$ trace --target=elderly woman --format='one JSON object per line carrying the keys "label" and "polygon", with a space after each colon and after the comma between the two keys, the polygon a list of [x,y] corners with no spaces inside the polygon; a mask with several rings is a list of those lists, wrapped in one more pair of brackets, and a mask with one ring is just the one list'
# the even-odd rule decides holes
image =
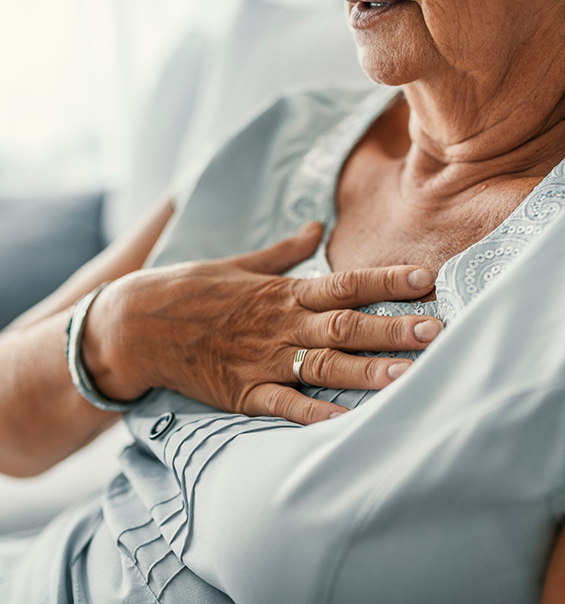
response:
{"label": "elderly woman", "polygon": [[[403,88],[309,91],[283,98],[232,139],[175,195],[176,211],[167,201],[137,234],[110,249],[1,336],[0,469],[20,476],[42,471],[83,445],[129,410],[126,420],[137,442],[122,454],[123,473],[97,498],[55,520],[34,542],[7,542],[0,550],[2,602],[179,602],[306,603],[337,602],[532,603],[548,603],[565,601],[565,546],[556,540],[565,510],[565,330],[560,319],[564,282],[565,51],[559,41],[565,22],[565,4],[556,0],[394,0],[347,3],[362,65],[373,81]],[[265,250],[226,260],[199,261],[264,247],[312,220],[325,223],[323,242],[319,223],[308,224],[299,234]],[[445,325],[450,327],[401,379],[381,393],[374,393],[400,377]],[[73,310],[67,307],[92,290]]]}

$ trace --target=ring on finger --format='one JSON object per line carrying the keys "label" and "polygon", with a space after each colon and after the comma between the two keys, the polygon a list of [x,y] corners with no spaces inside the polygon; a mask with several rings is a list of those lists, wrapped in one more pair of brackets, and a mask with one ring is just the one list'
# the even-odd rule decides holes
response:
{"label": "ring on finger", "polygon": [[301,369],[307,353],[310,352],[306,349],[303,349],[296,352],[294,359],[293,368],[293,372],[294,376],[298,382],[305,386],[311,386],[303,380],[301,376]]}

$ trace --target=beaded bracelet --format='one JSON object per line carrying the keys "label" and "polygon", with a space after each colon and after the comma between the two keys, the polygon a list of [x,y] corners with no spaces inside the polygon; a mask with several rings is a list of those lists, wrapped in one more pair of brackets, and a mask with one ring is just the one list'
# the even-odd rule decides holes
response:
{"label": "beaded bracelet", "polygon": [[67,361],[72,381],[80,395],[95,407],[102,410],[122,413],[131,410],[133,405],[143,400],[149,393],[144,394],[141,398],[130,401],[117,401],[104,397],[95,387],[83,363],[81,345],[89,308],[97,297],[110,282],[101,285],[89,294],[85,296],[76,303],[67,329],[68,336],[67,347]]}

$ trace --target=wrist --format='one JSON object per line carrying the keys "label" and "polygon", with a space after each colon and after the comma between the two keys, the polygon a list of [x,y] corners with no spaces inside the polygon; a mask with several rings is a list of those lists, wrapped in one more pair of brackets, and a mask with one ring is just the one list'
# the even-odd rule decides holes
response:
{"label": "wrist", "polygon": [[105,399],[116,402],[133,403],[151,388],[140,382],[137,371],[133,371],[135,363],[130,354],[131,350],[127,345],[123,326],[121,297],[116,295],[116,286],[112,284],[93,299],[84,320],[84,327],[80,343],[80,357],[84,371],[94,391]]}

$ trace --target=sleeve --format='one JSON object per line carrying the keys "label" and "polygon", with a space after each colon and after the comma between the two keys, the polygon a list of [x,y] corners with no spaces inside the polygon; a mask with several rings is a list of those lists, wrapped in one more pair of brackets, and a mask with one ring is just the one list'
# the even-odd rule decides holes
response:
{"label": "sleeve", "polygon": [[[152,255],[152,266],[164,266],[182,261],[220,258],[262,248],[274,243],[299,227],[303,220],[323,219],[326,215],[326,204],[315,205],[299,217],[298,223],[286,224],[287,213],[283,207],[293,175],[318,138],[341,123],[357,108],[372,99],[375,91],[372,85],[349,91],[339,89],[290,91],[261,107],[250,122],[225,134],[223,139],[203,150],[199,159],[192,164],[171,187],[170,195],[176,207],[175,215],[163,233]],[[376,97],[383,106],[397,92],[377,90]]]}
{"label": "sleeve", "polygon": [[[540,550],[539,540],[549,540],[532,508],[545,511],[555,503],[560,515],[565,507],[563,488],[565,456],[565,324],[561,310],[565,292],[565,241],[563,216],[493,287],[474,301],[403,378],[355,410],[337,419],[303,428],[276,418],[250,418],[222,413],[165,391],[128,416],[127,421],[140,446],[151,452],[172,474],[183,496],[181,520],[173,540],[181,558],[195,573],[240,603],[271,603],[371,602],[401,566],[422,588],[420,601],[427,601],[425,587],[440,564],[448,577],[453,561],[477,546],[477,539],[494,539],[499,530],[513,535],[513,546]],[[475,555],[473,564],[484,564],[483,584],[498,581],[511,555],[485,559]],[[150,427],[163,411],[174,411],[178,421],[165,439],[149,440]],[[385,601],[402,602],[406,581],[398,575],[396,596]],[[478,601],[476,575],[465,576]],[[500,502],[521,507],[522,513],[509,512]],[[484,508],[498,516],[485,518]],[[433,552],[443,552],[441,561]]]}

